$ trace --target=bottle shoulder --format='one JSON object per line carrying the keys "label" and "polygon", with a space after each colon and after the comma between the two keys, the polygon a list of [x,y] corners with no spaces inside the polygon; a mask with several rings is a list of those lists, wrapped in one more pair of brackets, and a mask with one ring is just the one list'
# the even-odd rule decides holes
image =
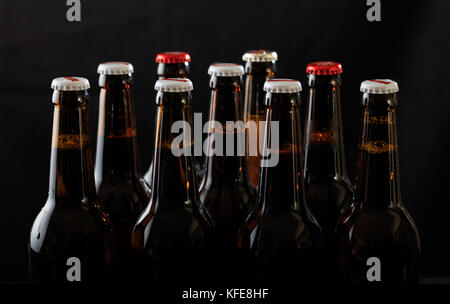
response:
{"label": "bottle shoulder", "polygon": [[40,252],[43,245],[54,246],[72,241],[75,243],[85,243],[97,240],[98,241],[108,239],[112,239],[114,235],[113,227],[108,216],[100,207],[97,202],[87,203],[86,207],[79,204],[63,204],[50,197],[35,219],[32,226],[30,236],[30,247],[36,252]]}
{"label": "bottle shoulder", "polygon": [[400,243],[407,246],[420,248],[420,240],[417,228],[408,211],[403,206],[388,206],[383,208],[377,207],[371,207],[362,203],[358,204],[352,203],[344,212],[338,223],[337,228],[338,237],[346,239],[348,241],[364,244],[391,244]]}
{"label": "bottle shoulder", "polygon": [[205,238],[213,227],[206,217],[207,213],[202,213],[200,208],[192,206],[174,206],[165,204],[156,200],[150,200],[149,204],[145,209],[139,218],[133,230],[132,237],[132,246],[139,251],[145,248],[151,248],[155,246],[164,246],[161,244],[172,243],[177,240],[181,243],[175,244],[173,246],[184,244],[194,243],[201,239]]}
{"label": "bottle shoulder", "polygon": [[[249,216],[240,230],[237,243],[241,242],[240,247],[245,247],[256,248],[261,246],[270,247],[280,247],[289,246],[300,247],[311,246],[320,242],[322,237],[319,225],[308,217],[302,216],[298,211],[284,212],[273,212],[265,214],[260,210],[258,211],[256,207]],[[248,244],[241,243],[246,241]]]}
{"label": "bottle shoulder", "polygon": [[168,204],[152,198],[149,203],[140,216],[136,223],[135,230],[145,230],[149,231],[158,229],[163,231],[182,231],[187,232],[192,230],[192,227],[197,225],[204,226],[212,226],[205,217],[209,217],[208,211],[204,209],[202,205],[194,205],[183,202],[178,205],[174,204]]}

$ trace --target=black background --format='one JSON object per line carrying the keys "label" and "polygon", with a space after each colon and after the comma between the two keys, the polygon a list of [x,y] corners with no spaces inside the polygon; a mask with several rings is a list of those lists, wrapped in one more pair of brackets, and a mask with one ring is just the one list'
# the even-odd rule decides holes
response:
{"label": "black background", "polygon": [[305,68],[308,61],[333,60],[343,63],[343,108],[345,141],[349,174],[353,177],[360,116],[360,100],[359,85],[362,80],[376,78],[392,78],[400,84],[399,131],[402,188],[404,200],[420,231],[422,243],[422,273],[424,277],[450,277],[449,215],[450,159],[449,155],[450,107],[448,76],[450,72],[450,1],[444,1],[382,1],[382,22],[368,22],[366,18],[366,1],[285,0],[252,2],[236,1],[140,1],[82,0],[82,21],[70,23],[66,19],[66,1],[57,0],[37,1],[0,0],[0,128],[1,140],[0,157],[2,164],[0,172],[0,282],[18,282],[27,280],[27,239],[33,219],[44,204],[47,194],[52,120],[51,79],[60,76],[85,76],[91,81],[90,123],[94,147],[98,107],[98,90],[96,70],[98,63],[109,60],[130,61],[135,67],[134,96],[142,169],[147,169],[151,157],[154,117],[154,83],[156,79],[155,54],[160,51],[187,50],[192,56],[192,78],[194,85],[194,111],[203,111],[205,122],[209,103],[207,67],[215,61],[240,63],[243,52],[249,49],[268,48],[279,52],[278,76],[299,79],[305,85]]}

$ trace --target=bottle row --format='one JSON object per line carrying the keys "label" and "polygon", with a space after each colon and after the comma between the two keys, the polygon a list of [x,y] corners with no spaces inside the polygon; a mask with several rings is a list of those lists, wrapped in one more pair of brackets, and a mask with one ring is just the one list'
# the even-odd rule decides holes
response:
{"label": "bottle row", "polygon": [[32,224],[29,245],[29,268],[31,282],[40,283],[149,282],[179,284],[207,283],[212,284],[259,283],[312,283],[317,282],[357,284],[375,283],[412,284],[418,282],[420,243],[416,226],[403,204],[400,188],[396,114],[398,85],[395,81],[384,79],[365,80],[361,85],[363,114],[354,187],[347,177],[343,137],[340,92],[342,84],[342,65],[334,62],[312,62],[307,67],[307,108],[304,134],[301,126],[300,107],[302,86],[298,80],[275,78],[277,53],[265,50],[247,51],[242,58],[246,64],[216,63],[209,67],[210,105],[209,120],[203,129],[208,135],[203,144],[191,109],[193,84],[189,79],[190,55],[182,52],[159,53],[156,57],[159,80],[155,83],[156,96],[155,139],[151,165],[144,177],[140,173],[137,152],[136,127],[131,95],[133,84],[133,65],[125,62],[106,62],[98,66],[100,92],[97,143],[94,165],[92,157],[87,118],[89,80],[79,77],[60,77],[52,81],[54,113],[48,200]]}

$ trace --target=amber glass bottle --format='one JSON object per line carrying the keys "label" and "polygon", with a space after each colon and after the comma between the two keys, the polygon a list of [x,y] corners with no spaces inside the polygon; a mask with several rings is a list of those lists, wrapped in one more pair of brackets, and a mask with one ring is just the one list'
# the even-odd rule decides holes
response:
{"label": "amber glass bottle", "polygon": [[342,126],[342,122],[340,93],[342,82],[341,78],[342,68],[340,64],[332,62],[314,62],[307,65],[308,87],[308,98],[305,128],[305,160],[304,171],[307,203],[311,211],[316,217],[323,230],[329,245],[331,245],[336,224],[342,212],[352,199],[352,187],[347,177]]}
{"label": "amber glass bottle", "polygon": [[119,277],[120,281],[127,281],[133,274],[131,247],[131,232],[140,214],[148,203],[150,196],[149,188],[139,173],[139,167],[135,121],[131,95],[133,66],[129,63],[121,62],[107,62],[99,65],[98,70],[100,75],[99,79],[100,93],[99,117],[95,170],[95,175],[97,194],[102,207],[108,214],[116,232],[117,241]]}
{"label": "amber glass bottle", "polygon": [[217,252],[220,279],[226,281],[235,278],[237,257],[236,236],[239,229],[254,204],[255,196],[255,191],[249,179],[245,155],[245,135],[244,124],[242,120],[241,95],[242,76],[245,72],[241,65],[225,63],[218,63],[210,66],[208,72],[211,76],[210,81],[211,96],[210,103],[208,138],[206,139],[205,176],[200,186],[200,198],[211,213],[217,224],[217,233],[215,237],[215,248]]}
{"label": "amber glass bottle", "polygon": [[[301,283],[311,283],[320,281],[323,277],[321,262],[322,248],[322,235],[320,227],[306,205],[302,169],[302,150],[300,116],[300,96],[301,86],[299,81],[287,79],[274,79],[266,82],[264,88],[267,93],[266,98],[266,116],[267,123],[264,134],[264,149],[261,158],[261,168],[259,174],[259,183],[257,203],[239,233],[237,242],[239,247],[244,251],[250,251],[254,259],[250,255],[247,264],[245,277],[250,280],[254,279],[275,284],[285,282],[294,284]],[[269,165],[269,157],[273,160]]]}
{"label": "amber glass bottle", "polygon": [[35,283],[68,283],[76,282],[97,284],[115,280],[115,236],[112,226],[108,217],[101,208],[96,196],[91,150],[88,127],[87,107],[89,82],[85,78],[73,77],[55,78],[52,83],[53,92],[54,113],[52,147],[50,170],[49,193],[47,201],[35,220],[31,230],[29,246],[29,260],[30,280]]}
{"label": "amber glass bottle", "polygon": [[[193,151],[192,140],[187,138],[187,132],[183,141],[177,144],[173,141],[179,136],[171,132],[174,123],[180,124],[187,128],[193,128],[191,107],[192,99],[191,92],[193,88],[191,80],[178,78],[158,80],[154,89],[158,91],[156,98],[157,110],[156,116],[155,147],[153,156],[152,189],[150,201],[136,223],[132,235],[132,245],[139,257],[143,279],[160,283],[183,284],[196,282],[209,279],[205,273],[209,267],[208,240],[214,225],[210,215],[198,198],[198,186],[194,172]],[[179,148],[183,153],[176,152]]]}
{"label": "amber glass bottle", "polygon": [[363,112],[357,171],[357,176],[354,201],[340,220],[337,228],[338,252],[338,260],[342,280],[347,283],[354,284],[382,283],[387,284],[412,284],[418,282],[418,264],[420,249],[420,243],[417,229],[411,217],[405,208],[402,199],[400,188],[398,150],[396,108],[398,104],[397,96],[398,86],[396,82],[386,79],[365,80],[361,85]]}
{"label": "amber glass bottle", "polygon": [[[189,54],[185,52],[173,51],[163,52],[157,54],[155,58],[155,62],[157,63],[157,74],[159,79],[170,78],[188,78],[190,71],[190,64],[191,58]],[[153,161],[144,176],[145,181],[150,185],[152,184],[152,173]],[[197,171],[201,171],[197,164]]]}
{"label": "amber glass bottle", "polygon": [[254,50],[245,52],[242,58],[246,63],[245,66],[246,79],[245,83],[244,106],[244,122],[247,123],[251,121],[255,123],[257,127],[257,147],[255,155],[250,155],[250,151],[249,146],[250,140],[246,140],[246,146],[248,169],[250,180],[256,188],[258,181],[259,165],[260,153],[259,148],[260,144],[259,133],[259,123],[264,121],[264,114],[265,108],[264,103],[265,93],[263,90],[264,82],[275,77],[276,69],[276,62],[278,57],[276,52],[267,50]]}

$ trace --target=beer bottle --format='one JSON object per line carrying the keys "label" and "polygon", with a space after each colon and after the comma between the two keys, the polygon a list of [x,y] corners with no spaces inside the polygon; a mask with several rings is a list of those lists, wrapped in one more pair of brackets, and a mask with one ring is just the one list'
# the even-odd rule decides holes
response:
{"label": "beer bottle", "polygon": [[[209,123],[205,164],[206,170],[205,176],[200,187],[200,197],[217,222],[218,230],[222,235],[221,242],[235,248],[235,240],[237,231],[254,204],[255,191],[249,182],[245,153],[242,148],[244,132],[241,108],[241,85],[244,72],[243,67],[236,64],[218,63],[210,66],[208,72],[211,76],[210,81],[211,93]],[[227,137],[232,139],[227,141]]]}
{"label": "beer bottle", "polygon": [[[170,78],[188,78],[190,71],[190,64],[191,58],[189,54],[185,52],[172,51],[170,52],[161,52],[156,55],[155,62],[158,63],[157,70],[157,74],[159,79]],[[152,179],[152,173],[153,161],[144,176],[145,181],[150,185],[152,184],[151,177]]]}
{"label": "beer bottle", "polygon": [[87,79],[76,77],[63,77],[54,79],[51,86],[54,90],[52,100],[55,105],[54,110],[53,132],[48,199],[35,220],[31,230],[29,245],[29,268],[31,281],[38,283],[64,283],[71,282],[92,283],[96,284],[111,280],[115,274],[114,266],[115,254],[115,236],[112,226],[108,217],[101,208],[96,196],[90,141],[89,137],[87,109],[89,83]]}
{"label": "beer bottle", "polygon": [[[150,200],[144,211],[137,221],[132,234],[132,245],[142,260],[143,276],[152,281],[169,283],[179,283],[194,282],[206,277],[202,270],[207,268],[205,263],[207,259],[208,237],[214,224],[209,214],[198,197],[198,187],[193,166],[193,147],[190,132],[193,125],[191,108],[193,87],[190,80],[181,78],[173,79],[168,78],[156,81],[155,88],[158,92],[156,97],[157,111],[156,116],[155,145],[153,157],[152,188]],[[176,135],[171,132],[172,128],[181,125],[183,129],[183,135]],[[180,136],[184,138],[181,142],[177,141]]]}
{"label": "beer bottle", "polygon": [[149,188],[139,173],[139,166],[137,150],[135,119],[133,109],[131,95],[133,66],[129,63],[121,62],[108,62],[98,65],[100,93],[99,118],[95,170],[95,178],[98,197],[102,207],[108,214],[116,232],[117,240],[119,279],[124,280],[132,276],[131,235],[132,230],[139,216],[150,199],[150,192]]}
{"label": "beer bottle", "polygon": [[267,93],[265,100],[265,113],[266,125],[264,130],[263,153],[261,157],[261,166],[259,174],[259,184],[256,204],[239,232],[237,242],[239,248],[250,251],[257,260],[248,259],[247,279],[255,279],[274,283],[282,281],[289,283],[301,282],[305,283],[317,281],[321,275],[319,262],[321,253],[322,237],[320,226],[310,212],[306,204],[302,171],[302,150],[300,116],[300,97],[301,85],[299,81],[288,79],[273,79],[265,82],[264,89]]}
{"label": "beer bottle", "polygon": [[398,103],[397,95],[398,87],[396,82],[386,79],[375,79],[362,82],[361,86],[363,113],[361,135],[359,149],[355,194],[353,202],[346,210],[339,222],[337,228],[337,236],[339,252],[338,259],[340,265],[343,282],[354,284],[362,284],[378,282],[386,284],[412,284],[418,282],[418,263],[420,248],[420,243],[417,229],[411,217],[405,208],[402,200],[400,188],[396,111]]}
{"label": "beer bottle", "polygon": [[308,97],[305,138],[304,171],[307,204],[311,211],[317,219],[327,239],[328,244],[332,243],[335,226],[343,210],[350,203],[352,196],[352,188],[348,179],[346,168],[342,127],[340,91],[342,82],[341,78],[342,68],[341,64],[333,62],[313,62],[308,65],[306,70],[308,81]]}
{"label": "beer bottle", "polygon": [[245,131],[242,119],[241,92],[242,77],[244,70],[240,64],[216,63],[209,67],[208,74],[211,75],[210,82],[211,93],[209,117],[208,136],[205,143],[205,175],[200,187],[200,198],[215,220],[217,225],[215,241],[215,248],[220,261],[220,268],[217,272],[221,274],[221,279],[225,281],[235,277],[235,269],[237,257],[236,234],[254,204],[255,196],[255,191],[249,180],[245,155]]}
{"label": "beer bottle", "polygon": [[[246,52],[241,59],[246,62],[245,68],[246,78],[244,101],[244,122],[253,121],[256,125],[259,135],[259,122],[264,120],[264,103],[265,93],[263,90],[263,86],[266,80],[272,79],[275,75],[276,69],[276,62],[278,57],[276,52],[267,50],[255,50]],[[257,139],[256,153],[250,153],[249,140],[246,141],[246,145],[248,169],[250,179],[253,185],[256,187],[258,182],[259,162],[259,136],[255,139]]]}

